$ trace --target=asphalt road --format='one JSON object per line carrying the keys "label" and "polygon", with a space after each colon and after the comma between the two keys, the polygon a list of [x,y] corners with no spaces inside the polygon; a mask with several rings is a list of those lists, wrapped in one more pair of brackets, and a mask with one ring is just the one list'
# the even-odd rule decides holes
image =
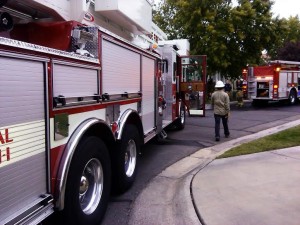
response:
{"label": "asphalt road", "polygon": [[[147,144],[143,147],[138,168],[139,172],[137,176],[136,181],[131,189],[124,194],[119,196],[112,196],[104,219],[101,225],[127,225],[129,218],[132,204],[141,191],[146,187],[150,180],[160,173],[164,169],[181,159],[203,148],[215,145],[214,134],[214,120],[212,110],[206,110],[206,117],[188,117],[186,123],[185,129],[181,131],[177,131],[169,130],[167,139],[160,143],[153,141]],[[254,108],[248,103],[241,109],[232,104],[232,112],[229,121],[229,126],[231,134],[229,140],[233,139],[260,131],[283,123],[281,119],[289,117],[292,122],[294,116],[299,116],[300,108],[299,104],[292,106],[276,103],[272,103],[265,107]],[[229,139],[221,138],[221,142]]]}

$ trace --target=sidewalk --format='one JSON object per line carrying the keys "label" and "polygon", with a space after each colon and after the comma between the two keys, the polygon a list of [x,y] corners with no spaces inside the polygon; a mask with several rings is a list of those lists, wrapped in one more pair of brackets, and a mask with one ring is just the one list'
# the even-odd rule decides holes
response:
{"label": "sidewalk", "polygon": [[216,160],[196,174],[192,183],[192,195],[195,207],[198,214],[203,225],[237,224],[244,225],[299,225],[300,221],[300,186],[300,146],[291,148],[248,155]]}
{"label": "sidewalk", "polygon": [[135,201],[128,224],[152,225],[191,225],[195,224],[210,225],[229,225],[233,224],[250,225],[299,224],[300,218],[300,190],[299,186],[300,180],[300,146],[286,150],[280,150],[244,156],[214,160],[219,155],[233,147],[249,141],[281,131],[300,124],[300,119],[246,136],[203,149],[181,160],[169,167],[151,181]]}

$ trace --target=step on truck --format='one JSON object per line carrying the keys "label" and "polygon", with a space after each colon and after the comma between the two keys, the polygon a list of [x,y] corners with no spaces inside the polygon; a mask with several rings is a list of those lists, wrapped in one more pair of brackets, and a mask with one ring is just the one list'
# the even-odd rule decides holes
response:
{"label": "step on truck", "polygon": [[[119,19],[128,29],[143,30],[144,24],[135,24],[131,27],[132,19],[126,20],[126,6],[123,11],[113,10],[111,18],[108,11],[101,12],[103,1],[55,0],[0,0],[0,187],[0,225],[25,224],[38,224],[53,213],[59,213],[65,224],[92,225],[99,225],[105,213],[111,191],[124,192],[134,183],[141,145],[158,136],[165,137],[164,127],[174,124],[183,129],[185,121],[185,113],[188,108],[189,93],[203,91],[205,80],[205,56],[166,56],[153,49],[145,49],[131,43],[122,28],[119,34],[99,25],[107,25],[111,19]],[[148,1],[144,0],[142,9],[148,10],[151,5]],[[118,4],[118,1],[106,1],[106,7],[110,4]],[[181,94],[181,82],[187,87]],[[180,97],[187,91],[187,101]],[[197,78],[196,84],[191,80]],[[204,109],[198,105],[199,111]]]}

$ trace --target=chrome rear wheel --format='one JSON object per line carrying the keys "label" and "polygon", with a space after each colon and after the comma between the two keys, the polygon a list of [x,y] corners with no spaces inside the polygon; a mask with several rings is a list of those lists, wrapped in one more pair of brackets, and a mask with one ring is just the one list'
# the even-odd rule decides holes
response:
{"label": "chrome rear wheel", "polygon": [[82,210],[85,214],[89,215],[93,213],[97,207],[100,201],[102,195],[103,187],[103,171],[102,166],[99,160],[95,158],[94,158],[89,161],[86,164],[82,174],[81,179],[79,190],[79,197],[80,205]]}

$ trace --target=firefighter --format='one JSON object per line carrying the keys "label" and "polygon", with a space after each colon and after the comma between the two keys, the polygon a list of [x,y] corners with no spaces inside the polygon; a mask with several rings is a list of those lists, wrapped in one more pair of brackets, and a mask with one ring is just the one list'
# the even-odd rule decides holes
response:
{"label": "firefighter", "polygon": [[237,90],[238,90],[236,94],[237,103],[237,107],[243,107],[243,103],[244,105],[243,100],[243,92],[241,87],[238,87]]}
{"label": "firefighter", "polygon": [[217,81],[215,86],[216,90],[212,95],[212,106],[214,111],[215,125],[215,139],[216,141],[220,141],[220,122],[222,119],[222,122],[224,130],[225,137],[228,138],[230,134],[228,126],[228,118],[230,114],[230,102],[228,94],[224,92],[224,83],[221,81]]}

